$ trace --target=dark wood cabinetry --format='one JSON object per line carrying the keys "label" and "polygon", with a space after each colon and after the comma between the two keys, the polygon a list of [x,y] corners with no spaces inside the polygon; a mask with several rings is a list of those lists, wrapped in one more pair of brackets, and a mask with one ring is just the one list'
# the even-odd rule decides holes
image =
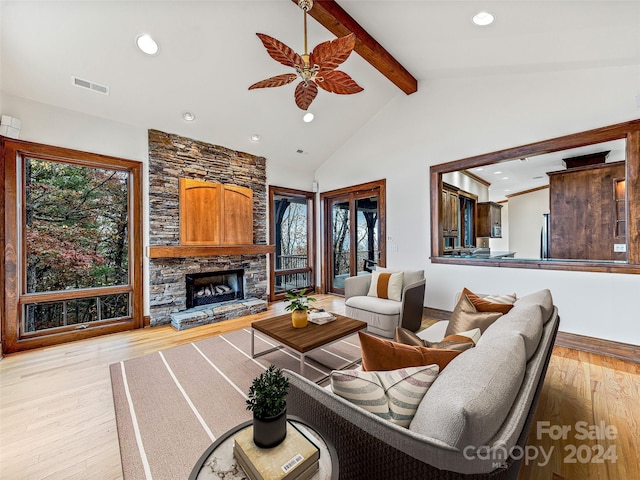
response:
{"label": "dark wood cabinetry", "polygon": [[481,202],[477,204],[477,224],[476,237],[502,238],[501,231],[502,226],[501,217],[501,213],[502,205],[494,202]]}
{"label": "dark wood cabinetry", "polygon": [[550,181],[550,257],[556,259],[619,260],[626,261],[627,255],[625,251],[615,253],[614,244],[623,245],[626,251],[625,169],[625,162],[613,162],[603,164],[580,167],[558,172],[548,173]]}
{"label": "dark wood cabinetry", "polygon": [[457,237],[459,233],[459,199],[458,192],[455,190],[444,188],[442,190],[442,209],[443,211],[442,218],[443,236],[448,237]]}

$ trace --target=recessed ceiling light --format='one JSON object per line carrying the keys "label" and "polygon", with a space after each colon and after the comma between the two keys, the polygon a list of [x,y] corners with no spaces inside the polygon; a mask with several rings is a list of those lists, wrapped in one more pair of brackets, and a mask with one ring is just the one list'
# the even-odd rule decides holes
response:
{"label": "recessed ceiling light", "polygon": [[487,12],[482,11],[475,15],[472,20],[474,24],[478,25],[479,26],[486,26],[491,24],[494,22],[495,18],[493,15]]}
{"label": "recessed ceiling light", "polygon": [[500,179],[504,180],[508,180],[510,178],[508,177],[503,177]]}
{"label": "recessed ceiling light", "polygon": [[476,167],[475,171],[483,171],[483,168],[481,167],[477,168]]}
{"label": "recessed ceiling light", "polygon": [[314,114],[310,112],[307,112],[303,117],[303,121],[307,123],[311,122],[314,118]]}
{"label": "recessed ceiling light", "polygon": [[261,140],[261,136],[258,134],[252,134],[250,137],[251,142],[253,142],[255,143],[260,141]]}
{"label": "recessed ceiling light", "polygon": [[186,121],[190,122],[195,120],[195,114],[194,114],[191,112],[184,112],[182,116],[182,118]]}
{"label": "recessed ceiling light", "polygon": [[500,174],[503,172],[501,171],[497,171],[493,172],[495,175]]}
{"label": "recessed ceiling light", "polygon": [[153,39],[150,35],[146,34],[140,34],[136,39],[136,44],[141,51],[146,54],[150,55],[154,55],[158,53],[159,48],[157,43]]}

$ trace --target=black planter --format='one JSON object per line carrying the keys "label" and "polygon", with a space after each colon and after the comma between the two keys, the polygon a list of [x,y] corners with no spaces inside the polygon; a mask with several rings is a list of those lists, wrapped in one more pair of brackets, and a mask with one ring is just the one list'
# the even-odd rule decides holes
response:
{"label": "black planter", "polygon": [[254,431],[253,435],[254,443],[261,448],[272,448],[283,442],[286,436],[287,423],[286,408],[278,415],[261,419],[257,418],[254,414],[253,421],[253,425]]}

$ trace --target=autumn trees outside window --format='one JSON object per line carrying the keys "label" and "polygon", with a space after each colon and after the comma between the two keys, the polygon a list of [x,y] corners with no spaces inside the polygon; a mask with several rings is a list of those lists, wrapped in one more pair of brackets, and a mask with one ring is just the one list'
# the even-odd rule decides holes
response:
{"label": "autumn trees outside window", "polygon": [[[31,158],[24,158],[24,180],[25,186],[24,213],[26,268],[26,294],[111,286],[127,285],[129,276],[128,201],[128,172],[68,164]],[[87,323],[106,319],[130,316],[130,302],[128,293],[81,299],[59,300],[48,303],[27,305],[23,328],[26,333],[75,324]]]}

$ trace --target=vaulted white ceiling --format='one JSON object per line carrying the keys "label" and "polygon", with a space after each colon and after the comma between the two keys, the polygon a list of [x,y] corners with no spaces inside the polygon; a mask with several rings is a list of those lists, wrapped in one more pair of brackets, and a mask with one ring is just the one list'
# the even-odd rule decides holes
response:
{"label": "vaulted white ceiling", "polygon": [[[355,53],[341,67],[365,89],[357,95],[341,96],[321,91],[309,110],[316,114],[313,123],[304,123],[293,98],[294,86],[249,91],[247,87],[260,79],[290,71],[270,58],[254,33],[267,33],[302,53],[302,11],[290,0],[262,1],[1,1],[1,92],[145,128],[155,128],[266,157],[271,162],[314,170],[395,97],[406,95]],[[340,5],[418,79],[418,93],[430,88],[430,80],[498,74],[513,74],[607,66],[640,64],[640,1],[450,1],[337,0]],[[139,33],[150,33],[161,48],[156,56],[144,56],[133,43]],[[326,29],[309,18],[309,46],[334,38]],[[109,96],[72,86],[72,75],[110,87]],[[489,27],[475,27],[470,18],[481,9],[495,14],[496,22]],[[184,111],[194,112],[196,120],[188,124],[181,118]],[[261,134],[261,142],[251,143],[250,134]]]}

